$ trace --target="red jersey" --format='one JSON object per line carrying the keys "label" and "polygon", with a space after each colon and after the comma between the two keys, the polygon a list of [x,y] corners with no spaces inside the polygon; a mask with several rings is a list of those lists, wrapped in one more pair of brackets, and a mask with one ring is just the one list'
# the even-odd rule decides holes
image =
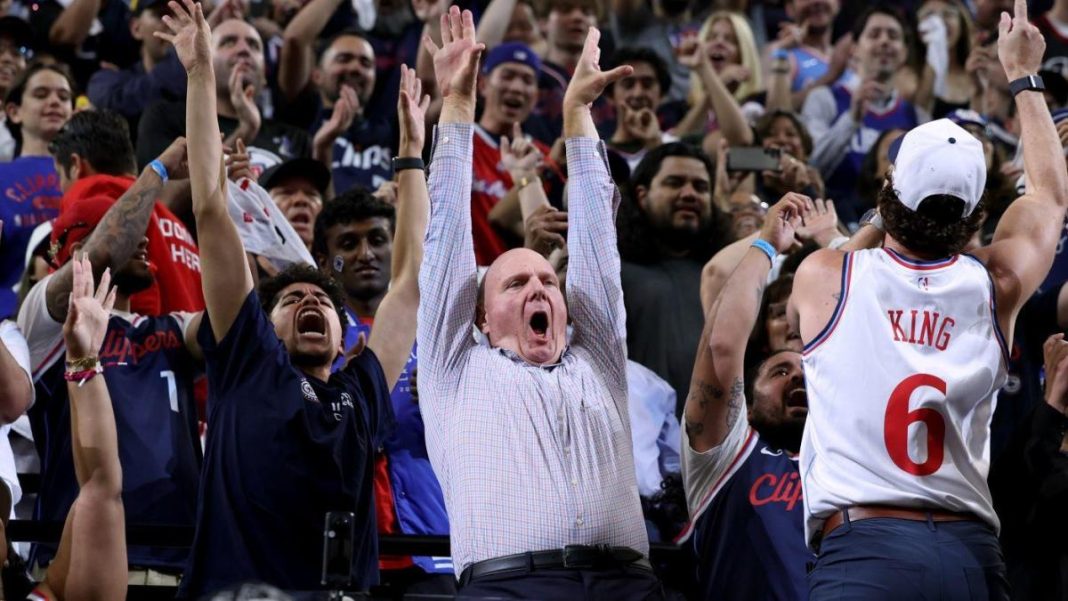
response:
{"label": "red jersey", "polygon": [[[161,203],[157,202],[146,231],[148,260],[154,271],[155,281],[151,287],[131,297],[131,312],[144,315],[155,316],[177,311],[196,312],[205,308],[201,285],[201,272],[198,248],[191,235],[180,219]],[[83,199],[104,197],[114,202],[134,183],[135,177],[129,176],[93,175],[76,181],[63,196],[60,211],[64,210],[73,203]]]}
{"label": "red jersey", "polygon": [[[474,246],[477,264],[481,266],[489,266],[499,255],[512,248],[490,223],[488,216],[493,207],[505,197],[513,185],[512,179],[501,163],[501,156],[499,146],[499,138],[476,124],[474,129],[471,204],[471,211]],[[548,158],[550,148],[534,139],[533,144],[543,153],[549,168],[559,172],[559,167]],[[548,195],[549,186],[543,183]]]}

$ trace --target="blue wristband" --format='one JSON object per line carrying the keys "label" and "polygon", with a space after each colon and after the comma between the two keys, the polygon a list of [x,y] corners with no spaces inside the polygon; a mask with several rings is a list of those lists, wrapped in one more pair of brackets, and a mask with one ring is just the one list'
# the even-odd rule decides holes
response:
{"label": "blue wristband", "polygon": [[156,159],[148,163],[148,167],[152,169],[161,179],[164,183],[168,181],[169,178],[167,169],[160,160]]}
{"label": "blue wristband", "polygon": [[774,264],[774,260],[778,253],[771,244],[764,240],[757,237],[751,244],[751,246],[758,249],[766,255],[771,263]]}

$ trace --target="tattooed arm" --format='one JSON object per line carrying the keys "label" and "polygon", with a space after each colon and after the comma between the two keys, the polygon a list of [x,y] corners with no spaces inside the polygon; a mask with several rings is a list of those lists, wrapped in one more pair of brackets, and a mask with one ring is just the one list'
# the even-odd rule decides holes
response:
{"label": "tattooed arm", "polygon": [[[146,167],[130,188],[110,207],[84,244],[76,244],[73,249],[87,253],[92,266],[94,278],[98,281],[107,267],[116,272],[131,258],[143,240],[156,202],[164,183],[153,169]],[[48,281],[46,292],[47,307],[50,316],[58,322],[65,322],[73,280],[71,264],[67,262]],[[170,177],[181,178],[186,156],[185,138],[178,138],[157,158],[164,166]]]}
{"label": "tattooed arm", "polygon": [[[743,373],[744,368],[745,342],[756,321],[771,264],[768,256],[758,248],[750,247],[724,286],[707,317],[684,410],[685,429],[691,448],[698,452],[704,452],[721,444],[745,408]],[[781,252],[794,244],[795,229],[800,223],[800,215],[812,202],[807,196],[791,193],[785,196],[769,211],[759,238]]]}

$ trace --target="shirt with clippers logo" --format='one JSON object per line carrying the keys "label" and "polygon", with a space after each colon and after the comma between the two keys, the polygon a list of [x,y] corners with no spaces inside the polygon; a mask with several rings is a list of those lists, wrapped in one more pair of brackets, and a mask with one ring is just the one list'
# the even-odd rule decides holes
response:
{"label": "shirt with clippers logo", "polygon": [[[192,384],[199,370],[185,343],[185,332],[195,314],[179,312],[153,317],[113,311],[99,356],[114,410],[120,459],[123,470],[123,499],[127,525],[193,526],[201,457]],[[41,487],[34,519],[63,522],[78,493],[71,446],[70,410],[65,371],[65,349],[61,325],[48,314],[45,298],[50,275],[33,287],[19,314],[19,323],[29,343],[37,400],[28,412],[41,464]],[[129,565],[179,572],[188,556],[186,549],[129,546]],[[54,557],[55,546],[35,545],[31,559],[44,566]]]}
{"label": "shirt with clippers logo", "polygon": [[178,596],[192,599],[240,581],[260,580],[288,590],[319,590],[321,585],[325,515],[329,512],[351,512],[355,515],[351,570],[354,590],[365,590],[378,582],[376,522],[372,482],[375,452],[393,429],[393,415],[386,381],[374,352],[368,348],[324,382],[297,369],[262,308],[254,290],[247,297],[225,337],[216,342],[207,313],[197,336],[204,351],[209,384],[208,429],[195,535],[190,560]]}
{"label": "shirt with clippers logo", "polygon": [[682,469],[691,520],[676,541],[691,543],[698,559],[698,585],[701,599],[733,599],[789,601],[807,598],[806,565],[816,559],[804,540],[803,496],[797,458],[784,450],[771,447],[749,426],[744,413],[738,417],[722,444],[703,453],[694,451],[685,432],[683,438]]}
{"label": "shirt with clippers logo", "polygon": [[52,157],[22,157],[8,163],[0,163],[0,218],[3,230],[0,240],[4,249],[0,254],[0,317],[12,316],[17,308],[18,300],[14,289],[25,271],[25,255],[32,233],[40,224],[53,220],[58,216],[62,193]]}

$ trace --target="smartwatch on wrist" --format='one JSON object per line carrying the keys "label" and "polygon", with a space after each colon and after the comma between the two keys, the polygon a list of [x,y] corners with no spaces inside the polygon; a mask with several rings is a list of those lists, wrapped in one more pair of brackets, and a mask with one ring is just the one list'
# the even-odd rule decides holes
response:
{"label": "smartwatch on wrist", "polygon": [[1024,91],[1044,91],[1046,88],[1043,80],[1038,74],[1033,75],[1027,75],[1009,82],[1009,90],[1014,97]]}
{"label": "smartwatch on wrist", "polygon": [[392,165],[394,172],[409,169],[425,170],[425,166],[424,161],[418,157],[394,157],[392,160]]}

